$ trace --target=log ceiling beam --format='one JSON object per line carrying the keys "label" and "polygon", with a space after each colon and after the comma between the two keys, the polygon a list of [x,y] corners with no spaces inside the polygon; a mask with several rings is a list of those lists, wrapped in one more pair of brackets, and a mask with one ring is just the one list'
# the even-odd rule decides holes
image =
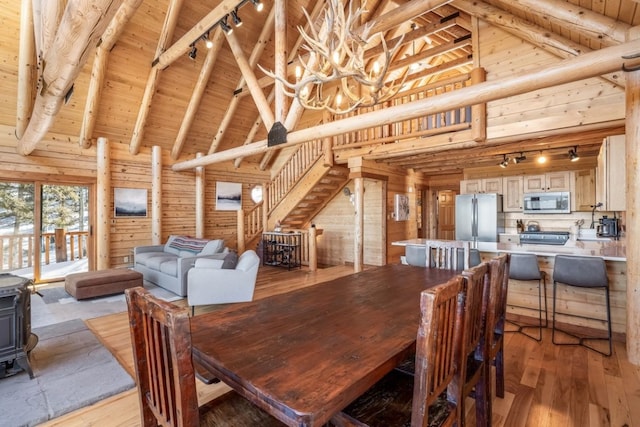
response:
{"label": "log ceiling beam", "polygon": [[626,41],[626,33],[631,28],[630,25],[582,7],[567,1],[553,0],[511,0],[510,5],[523,11],[534,15],[569,30],[577,32],[595,41],[602,43],[606,46],[612,46]]}
{"label": "log ceiling beam", "polygon": [[[261,33],[248,60],[250,68],[254,70],[257,63],[265,49],[274,27],[275,17],[275,8],[272,8],[266,19]],[[234,95],[231,99],[226,109],[225,114],[221,121],[217,131],[215,133],[207,154],[211,154],[216,152],[230,125],[241,99],[238,95]],[[241,77],[235,88],[241,88],[245,83],[244,77]],[[266,100],[270,103],[269,96]],[[261,118],[259,123],[262,123]]]}
{"label": "log ceiling beam", "polygon": [[[132,134],[132,138],[130,144],[130,153],[134,155],[138,153],[144,136],[144,130],[151,106],[153,96],[156,91],[157,84],[159,83],[161,68],[157,67],[151,67],[140,106],[140,108]],[[161,52],[165,51],[166,47],[171,41],[176,26],[183,0],[170,0],[163,27],[161,31],[156,50],[156,58]]]}
{"label": "log ceiling beam", "polygon": [[[188,133],[196,117],[196,114],[222,47],[224,40],[223,30],[218,26],[214,31],[211,38],[212,46],[208,51],[199,74],[186,110],[173,146],[171,152],[171,156],[175,161],[180,155]],[[229,113],[230,106],[226,112]]]}
{"label": "log ceiling beam", "polygon": [[225,35],[228,43],[235,59],[245,80],[262,119],[263,123],[268,131],[274,125],[274,114],[262,90],[259,86],[254,72],[250,65],[234,32]]}
{"label": "log ceiling beam", "polygon": [[22,0],[20,16],[20,41],[18,63],[17,107],[16,112],[16,127],[15,134],[18,139],[21,139],[28,124],[33,104],[33,99],[36,83],[35,75],[36,67],[35,47],[32,0]]}
{"label": "log ceiling beam", "polygon": [[104,0],[69,0],[52,44],[50,48],[44,52],[43,61],[46,65],[42,73],[42,87],[37,95],[31,120],[17,146],[17,153],[24,155],[30,154],[52,126],[65,98],[69,96],[75,80],[85,63],[89,54],[120,5],[122,1]]}
{"label": "log ceiling beam", "polygon": [[215,25],[225,16],[229,14],[238,5],[238,0],[222,0],[218,5],[192,28],[184,34],[181,38],[168,48],[156,53],[155,59],[152,64],[152,68],[158,68],[163,69],[172,64],[175,60],[188,52],[190,45],[194,42]]}
{"label": "log ceiling beam", "polygon": [[[505,31],[530,43],[558,57],[566,59],[585,53],[592,51],[592,49],[557,34],[555,34],[541,27],[519,18],[501,9],[480,1],[471,2],[459,0],[453,0],[451,5],[471,15],[498,27]],[[603,75],[602,78],[620,87],[624,87],[624,82],[621,78],[621,73],[611,74]]]}
{"label": "log ceiling beam", "polygon": [[[634,40],[629,42],[585,54],[553,64],[519,73],[512,76],[482,83],[443,94],[380,110],[290,133],[287,142],[279,147],[297,145],[312,139],[327,137],[390,123],[441,112],[451,109],[466,107],[472,99],[474,104],[487,102],[536,90],[555,86],[600,75],[619,70],[625,65],[629,67],[638,64],[638,60],[625,62],[623,56],[635,55],[640,49],[640,40]],[[236,157],[256,154],[268,151],[267,141],[263,140],[255,143],[175,164],[172,168],[177,171],[235,159]],[[449,149],[448,144],[443,144],[442,150]],[[469,146],[476,146],[472,141]]]}
{"label": "log ceiling beam", "polygon": [[82,123],[79,138],[79,143],[82,148],[90,148],[93,138],[93,133],[101,99],[101,94],[103,86],[109,55],[115,44],[121,35],[126,25],[135,13],[143,0],[124,0],[117,12],[105,30],[97,47],[94,55],[94,59]]}

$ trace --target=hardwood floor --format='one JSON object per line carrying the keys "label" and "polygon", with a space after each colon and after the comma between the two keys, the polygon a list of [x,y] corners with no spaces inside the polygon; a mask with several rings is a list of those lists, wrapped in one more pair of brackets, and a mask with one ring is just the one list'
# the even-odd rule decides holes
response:
{"label": "hardwood floor", "polygon": [[[539,343],[518,333],[507,333],[505,347],[506,394],[504,399],[494,399],[493,426],[542,426],[557,427],[640,426],[640,367],[634,367],[627,360],[624,343],[615,342],[613,355],[607,358],[581,347],[571,346],[556,346],[552,344],[550,330],[545,330],[543,340]],[[140,426],[137,391],[133,389],[46,423],[42,426]],[[288,271],[272,267],[261,267],[255,293],[257,299],[311,285],[352,273],[352,266],[340,266],[317,270],[314,274],[305,269]],[[131,346],[126,312],[88,320],[87,324],[114,354],[130,373],[134,376]],[[206,385],[197,380],[198,400],[202,404],[227,391],[227,386],[220,384]],[[467,425],[475,426],[473,400],[468,401]],[[215,306],[196,308],[196,315],[206,311],[215,310]],[[177,304],[187,304],[184,300]]]}

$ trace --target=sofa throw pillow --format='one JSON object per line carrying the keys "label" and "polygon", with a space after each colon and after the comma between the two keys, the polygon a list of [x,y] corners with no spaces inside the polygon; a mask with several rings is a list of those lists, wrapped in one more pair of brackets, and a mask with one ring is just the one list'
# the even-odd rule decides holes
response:
{"label": "sofa throw pillow", "polygon": [[236,252],[234,251],[230,251],[225,257],[221,268],[224,269],[235,269],[238,261],[238,256]]}
{"label": "sofa throw pillow", "polygon": [[187,251],[195,254],[200,253],[205,246],[210,240],[204,239],[199,239],[181,236],[176,236],[170,244],[170,247],[179,251]]}
{"label": "sofa throw pillow", "polygon": [[201,255],[211,255],[222,252],[224,248],[224,240],[222,239],[213,239],[208,242],[202,250],[200,254]]}

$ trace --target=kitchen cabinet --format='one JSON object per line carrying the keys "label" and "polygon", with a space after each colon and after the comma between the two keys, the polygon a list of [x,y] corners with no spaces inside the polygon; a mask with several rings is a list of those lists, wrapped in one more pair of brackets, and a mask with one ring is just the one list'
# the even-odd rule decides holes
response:
{"label": "kitchen cabinet", "polygon": [[574,196],[572,202],[572,211],[591,211],[592,207],[596,204],[596,173],[595,169],[591,169],[587,170],[574,171],[575,189]]}
{"label": "kitchen cabinet", "polygon": [[524,193],[534,192],[571,191],[571,173],[567,170],[562,172],[553,172],[537,175],[530,175],[524,176]]}
{"label": "kitchen cabinet", "polygon": [[474,179],[468,180],[464,180],[460,181],[460,194],[492,193],[502,194],[503,189],[502,186],[503,177],[495,177],[497,178]]}
{"label": "kitchen cabinet", "polygon": [[522,212],[523,208],[523,182],[524,178],[521,176],[509,176],[503,178],[502,189],[503,187],[503,212]]}
{"label": "kitchen cabinet", "polygon": [[599,153],[597,162],[596,185],[596,200],[604,204],[599,210],[606,211],[626,211],[626,169],[625,146],[625,135],[618,135],[605,138],[602,145]]}

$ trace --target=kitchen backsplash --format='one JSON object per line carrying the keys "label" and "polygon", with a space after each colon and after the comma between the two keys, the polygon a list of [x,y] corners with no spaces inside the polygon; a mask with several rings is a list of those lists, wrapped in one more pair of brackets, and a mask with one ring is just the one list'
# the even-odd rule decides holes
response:
{"label": "kitchen backsplash", "polygon": [[[582,221],[581,229],[590,229],[592,220],[590,212],[573,212],[569,214],[539,214],[505,213],[505,234],[517,234],[517,221],[521,220],[526,230],[527,224],[534,221],[538,223],[541,231],[562,231],[573,232],[576,222]],[[594,228],[597,227],[598,221],[602,216],[606,215],[612,219],[614,216],[614,212],[596,211],[594,217]],[[621,218],[620,225],[622,232],[621,236],[624,236],[625,225],[624,212],[615,212],[616,217]]]}

